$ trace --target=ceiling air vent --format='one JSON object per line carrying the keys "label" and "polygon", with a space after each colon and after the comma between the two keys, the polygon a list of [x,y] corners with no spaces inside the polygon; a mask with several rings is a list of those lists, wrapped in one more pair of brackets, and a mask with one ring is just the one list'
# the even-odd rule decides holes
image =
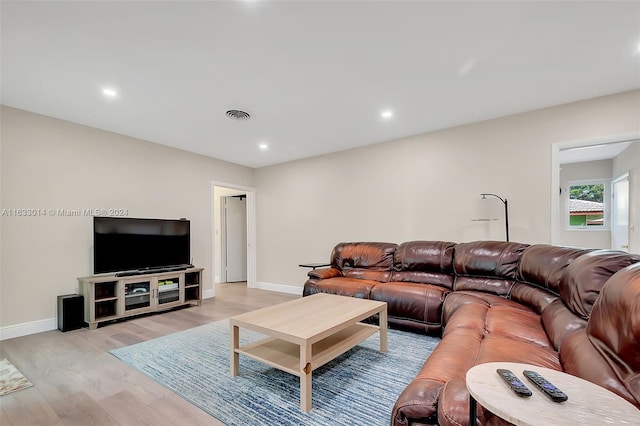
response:
{"label": "ceiling air vent", "polygon": [[244,111],[232,109],[227,111],[226,110],[226,114],[229,118],[237,120],[247,120],[250,118],[250,114]]}

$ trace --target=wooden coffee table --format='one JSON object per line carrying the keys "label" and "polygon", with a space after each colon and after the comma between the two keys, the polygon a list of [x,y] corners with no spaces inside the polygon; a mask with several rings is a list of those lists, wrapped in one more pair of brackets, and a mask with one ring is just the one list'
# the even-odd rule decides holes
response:
{"label": "wooden coffee table", "polygon": [[[380,352],[387,352],[387,303],[349,297],[326,294],[316,294],[229,318],[231,333],[231,376],[239,375],[239,354],[245,355],[278,369],[300,377],[300,409],[305,412],[311,410],[312,371],[332,360],[379,331],[380,335]],[[271,337],[241,347],[239,345],[239,328],[246,328]],[[379,326],[359,322],[377,313],[379,316]]]}
{"label": "wooden coffee table", "polygon": [[[466,384],[471,396],[470,405],[470,424],[474,426],[476,419],[475,412],[475,400],[491,412],[513,424],[529,426],[574,425],[579,426],[596,424],[601,425],[640,425],[640,410],[618,395],[604,388],[583,379],[558,371],[527,364],[502,362],[494,362],[474,366],[466,373]],[[551,401],[533,384],[524,377],[522,370],[531,370],[539,373],[568,396],[567,401],[559,403]],[[511,370],[532,392],[532,397],[523,398],[516,395],[499,376],[495,370],[500,368]]]}

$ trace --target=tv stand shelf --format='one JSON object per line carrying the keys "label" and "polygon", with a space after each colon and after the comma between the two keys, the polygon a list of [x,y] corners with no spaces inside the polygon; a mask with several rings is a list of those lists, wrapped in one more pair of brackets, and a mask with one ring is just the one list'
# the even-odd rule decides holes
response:
{"label": "tv stand shelf", "polygon": [[129,276],[97,275],[79,278],[81,294],[85,297],[85,320],[89,325],[89,329],[96,329],[99,323],[111,321],[136,315],[160,311],[184,305],[200,305],[202,298],[202,268],[191,267],[178,271],[170,271],[158,273],[147,273]]}

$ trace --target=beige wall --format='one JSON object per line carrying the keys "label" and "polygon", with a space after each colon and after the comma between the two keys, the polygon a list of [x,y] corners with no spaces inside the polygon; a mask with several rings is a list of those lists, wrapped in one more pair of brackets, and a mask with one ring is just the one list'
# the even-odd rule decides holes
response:
{"label": "beige wall", "polygon": [[[212,180],[253,187],[253,169],[248,168],[140,140],[2,106],[1,187],[1,209],[33,208],[53,209],[126,208],[130,217],[190,218],[191,222],[193,264],[204,267],[204,290],[211,292],[213,279],[212,228]],[[56,296],[76,292],[78,287],[76,277],[92,274],[92,217],[75,217],[48,216],[44,217],[14,217],[2,216],[0,326],[5,329],[13,325],[37,322],[49,324],[56,314]]]}
{"label": "beige wall", "polygon": [[613,165],[613,160],[595,161],[566,164],[561,165],[560,178],[560,186],[562,189],[562,194],[558,194],[560,200],[559,204],[560,206],[559,211],[560,221],[559,244],[564,245],[580,247],[599,248],[610,248],[611,238],[610,228],[599,230],[594,229],[584,230],[568,230],[568,210],[567,199],[569,191],[569,182],[575,181],[595,179],[602,179],[611,180]]}
{"label": "beige wall", "polygon": [[[296,267],[300,262],[328,260],[331,249],[337,242],[362,240],[399,242],[418,239],[448,240],[457,242],[481,239],[504,239],[504,226],[498,200],[480,200],[480,192],[493,192],[509,199],[511,240],[529,243],[550,243],[551,144],[638,131],[640,127],[640,90],[628,92],[496,119],[347,151],[263,168],[256,170],[257,206],[258,282],[302,286],[306,278],[306,270]],[[500,218],[496,221],[476,222],[473,218]]]}
{"label": "beige wall", "polygon": [[[481,192],[492,192],[510,199],[511,240],[531,243],[550,242],[551,144],[640,131],[640,91],[634,91],[453,128],[380,144],[254,170],[167,147],[2,106],[0,207],[56,209],[125,208],[132,217],[189,217],[192,222],[192,252],[195,264],[205,267],[205,290],[211,291],[213,278],[212,181],[256,188],[257,240],[257,282],[273,288],[301,288],[308,270],[296,267],[301,262],[328,260],[331,249],[338,241],[405,241],[419,239],[462,241],[504,238],[503,212],[497,199],[480,200]],[[28,323],[50,324],[55,315],[56,295],[77,292],[76,277],[92,273],[91,217],[1,217],[0,329]],[[632,184],[639,188],[637,173],[633,174]],[[473,219],[498,219],[493,221],[477,221]]]}

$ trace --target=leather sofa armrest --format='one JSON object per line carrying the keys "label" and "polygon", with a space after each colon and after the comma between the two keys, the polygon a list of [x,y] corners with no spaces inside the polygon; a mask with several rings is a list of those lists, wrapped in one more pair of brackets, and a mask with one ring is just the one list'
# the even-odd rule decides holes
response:
{"label": "leather sofa armrest", "polygon": [[403,426],[418,425],[437,424],[437,405],[439,396],[445,383],[436,379],[423,378],[417,377],[405,388],[398,398],[392,411],[391,422],[391,426]]}
{"label": "leather sofa armrest", "polygon": [[341,271],[336,268],[324,268],[320,269],[316,269],[309,271],[307,275],[312,278],[319,279],[326,279],[343,276],[342,275]]}

